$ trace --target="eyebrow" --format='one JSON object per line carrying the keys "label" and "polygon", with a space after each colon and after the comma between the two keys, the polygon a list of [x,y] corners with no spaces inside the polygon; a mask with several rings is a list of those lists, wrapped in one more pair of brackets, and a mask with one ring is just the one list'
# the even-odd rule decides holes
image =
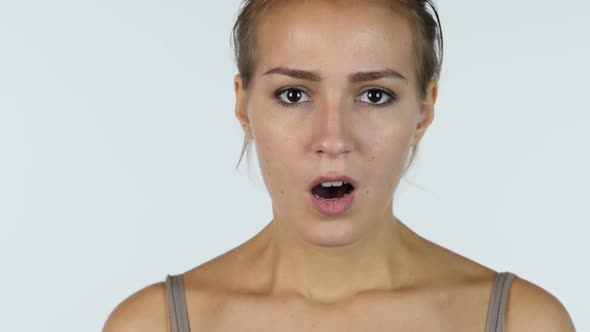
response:
{"label": "eyebrow", "polygon": [[[407,82],[407,78],[394,69],[387,68],[382,70],[372,71],[356,72],[349,75],[348,78],[349,82],[354,83],[369,81],[372,81],[384,78],[390,78],[401,79]],[[316,72],[302,70],[283,67],[276,67],[265,72],[263,75],[278,74],[288,76],[296,79],[307,80],[317,82],[322,80],[321,76]]]}

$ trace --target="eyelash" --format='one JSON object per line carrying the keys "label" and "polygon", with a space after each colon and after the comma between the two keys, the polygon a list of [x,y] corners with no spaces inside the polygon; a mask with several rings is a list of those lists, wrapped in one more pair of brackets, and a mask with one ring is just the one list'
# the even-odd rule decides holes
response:
{"label": "eyelash", "polygon": [[[396,94],[390,91],[384,89],[378,88],[371,88],[364,91],[361,95],[362,95],[370,91],[376,90],[384,94],[389,97],[389,101],[379,104],[367,103],[370,107],[379,108],[387,107],[395,102],[397,102],[397,98]],[[307,94],[303,89],[292,87],[288,87],[290,88],[285,88],[277,90],[273,95],[273,99],[275,99],[280,106],[287,108],[293,107],[299,104],[303,104],[301,102],[293,103],[288,103],[283,101],[280,97],[283,93],[291,90],[300,91],[305,94]]]}

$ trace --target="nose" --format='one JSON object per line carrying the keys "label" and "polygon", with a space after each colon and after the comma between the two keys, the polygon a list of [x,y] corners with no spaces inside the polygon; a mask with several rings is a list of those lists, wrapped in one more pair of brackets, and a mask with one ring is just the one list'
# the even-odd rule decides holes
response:
{"label": "nose", "polygon": [[350,111],[344,103],[340,102],[327,102],[322,103],[314,110],[312,118],[313,123],[312,136],[313,144],[312,142],[313,151],[320,156],[325,155],[330,158],[338,158],[341,156],[345,156],[353,149],[353,142],[352,133],[353,125]]}

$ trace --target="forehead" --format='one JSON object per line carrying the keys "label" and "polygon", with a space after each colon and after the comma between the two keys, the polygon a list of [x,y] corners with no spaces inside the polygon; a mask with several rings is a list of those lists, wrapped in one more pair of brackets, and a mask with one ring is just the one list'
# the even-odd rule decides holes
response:
{"label": "forehead", "polygon": [[256,53],[257,73],[278,66],[292,66],[297,68],[319,70],[325,74],[338,73],[344,74],[358,70],[367,70],[386,67],[394,68],[409,79],[414,78],[413,45],[411,28],[406,18],[392,9],[381,1],[314,1],[286,1],[272,8],[258,23]]}

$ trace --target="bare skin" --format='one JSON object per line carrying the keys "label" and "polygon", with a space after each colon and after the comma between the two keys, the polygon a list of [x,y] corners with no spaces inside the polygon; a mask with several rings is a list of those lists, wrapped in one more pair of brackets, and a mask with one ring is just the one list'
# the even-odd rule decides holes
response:
{"label": "bare skin", "polygon": [[[412,44],[412,34],[408,21],[378,1],[340,1],[337,7],[333,1],[298,1],[279,5],[261,19],[258,31],[257,64],[251,85],[246,89],[240,76],[235,77],[236,115],[246,133],[255,141],[263,178],[273,202],[273,219],[260,233],[242,245],[183,274],[191,331],[484,331],[490,292],[496,272],[420,237],[393,214],[393,198],[411,147],[418,143],[433,120],[437,91],[437,82],[430,82],[425,98],[421,99],[418,90]],[[514,281],[509,297],[506,331],[575,331],[571,319],[559,301],[543,289],[519,277]],[[104,332],[168,331],[164,284],[160,282],[140,290],[117,306],[105,324]],[[344,215],[333,217],[323,215],[313,208],[308,199],[308,184],[318,175],[349,175],[357,180],[355,204]],[[394,71],[398,74],[351,80],[351,74]],[[294,101],[283,94],[278,98],[291,106],[283,107],[272,95],[285,89],[297,95]],[[392,103],[385,93],[375,94],[376,90],[396,95]]]}

